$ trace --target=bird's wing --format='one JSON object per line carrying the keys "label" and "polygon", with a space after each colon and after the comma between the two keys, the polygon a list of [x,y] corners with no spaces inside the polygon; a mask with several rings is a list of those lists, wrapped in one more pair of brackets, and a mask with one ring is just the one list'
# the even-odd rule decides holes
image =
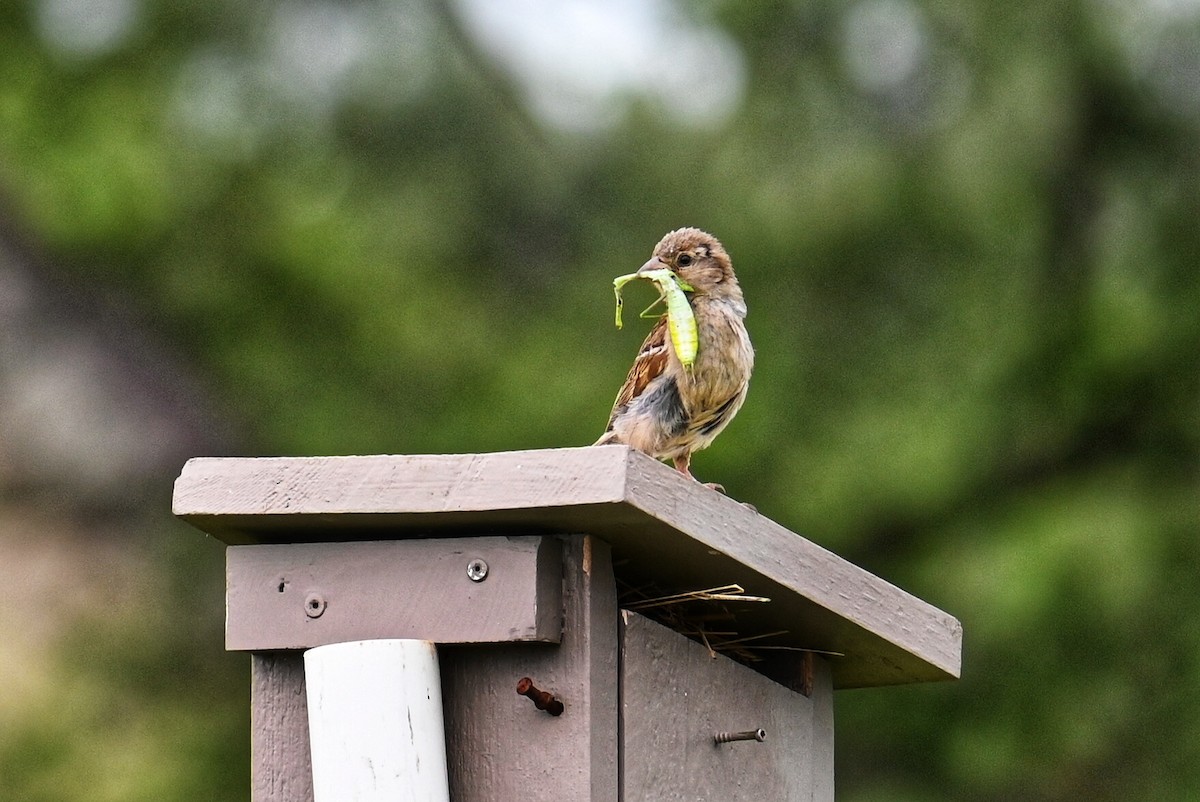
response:
{"label": "bird's wing", "polygon": [[664,314],[651,330],[642,345],[627,377],[618,394],[609,418],[609,429],[619,411],[643,393],[652,380],[664,372],[668,364],[670,344],[668,333],[668,320]]}

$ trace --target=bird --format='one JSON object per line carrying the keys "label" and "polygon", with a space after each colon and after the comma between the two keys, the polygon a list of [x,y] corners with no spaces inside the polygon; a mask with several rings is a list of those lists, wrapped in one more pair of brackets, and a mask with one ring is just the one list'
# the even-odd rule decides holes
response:
{"label": "bird", "polygon": [[[754,362],[754,351],[744,321],[748,310],[728,253],[717,238],[697,228],[686,227],[666,233],[638,273],[667,268],[691,288],[686,293],[697,323],[699,348],[693,365],[685,368],[672,346],[666,314],[659,318],[642,345],[613,405],[605,432],[594,445],[624,444],[660,460],[670,459],[676,471],[693,480],[690,465],[693,453],[709,446],[739,411],[745,401]],[[707,485],[721,491],[718,484]]]}

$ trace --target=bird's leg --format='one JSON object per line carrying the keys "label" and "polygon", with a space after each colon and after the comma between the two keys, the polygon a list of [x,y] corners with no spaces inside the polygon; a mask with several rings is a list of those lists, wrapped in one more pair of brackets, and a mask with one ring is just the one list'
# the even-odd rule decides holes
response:
{"label": "bird's leg", "polygon": [[[691,453],[685,453],[684,455],[673,458],[673,464],[676,470],[685,476],[698,482],[692,474],[689,469]],[[720,493],[725,494],[725,490],[722,485],[715,483],[700,483],[707,487]]]}

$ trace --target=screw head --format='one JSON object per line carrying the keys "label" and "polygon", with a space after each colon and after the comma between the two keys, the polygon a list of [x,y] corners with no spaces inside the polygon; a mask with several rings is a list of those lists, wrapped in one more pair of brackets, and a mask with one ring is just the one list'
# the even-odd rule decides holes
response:
{"label": "screw head", "polygon": [[470,580],[474,582],[480,582],[487,578],[489,568],[487,564],[483,559],[475,558],[468,563],[466,571]]}
{"label": "screw head", "polygon": [[323,614],[327,607],[327,603],[321,594],[314,592],[307,594],[304,603],[304,609],[307,616],[314,619],[318,618]]}

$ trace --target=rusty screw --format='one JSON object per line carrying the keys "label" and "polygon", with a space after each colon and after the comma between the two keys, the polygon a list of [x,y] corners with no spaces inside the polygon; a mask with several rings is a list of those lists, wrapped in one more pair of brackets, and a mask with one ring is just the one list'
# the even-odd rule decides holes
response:
{"label": "rusty screw", "polygon": [[551,693],[537,689],[529,677],[522,677],[517,684],[517,693],[532,700],[536,708],[544,711],[553,716],[560,716],[564,710],[564,705]]}
{"label": "rusty screw", "polygon": [[747,741],[751,740],[759,742],[763,742],[766,737],[765,729],[759,728],[755,730],[731,733],[729,732],[719,732],[714,735],[714,742],[717,744],[739,741]]}

